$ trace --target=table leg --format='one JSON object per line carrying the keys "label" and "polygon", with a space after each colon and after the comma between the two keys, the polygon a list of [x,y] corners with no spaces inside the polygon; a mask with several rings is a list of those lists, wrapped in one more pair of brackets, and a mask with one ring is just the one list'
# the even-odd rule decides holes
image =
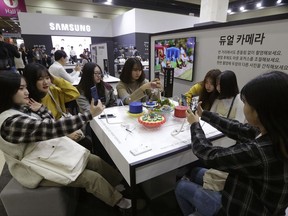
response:
{"label": "table leg", "polygon": [[136,176],[136,172],[135,167],[131,166],[130,167],[130,183],[132,195],[131,199],[132,201],[132,215],[135,216],[137,215],[137,193]]}

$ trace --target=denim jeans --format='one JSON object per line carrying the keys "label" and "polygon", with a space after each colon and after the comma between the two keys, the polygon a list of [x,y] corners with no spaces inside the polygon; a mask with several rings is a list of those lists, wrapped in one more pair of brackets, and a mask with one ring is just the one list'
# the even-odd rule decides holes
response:
{"label": "denim jeans", "polygon": [[187,216],[192,213],[196,211],[204,216],[211,216],[216,214],[222,206],[221,201],[222,196],[220,192],[216,192],[211,190],[203,189],[202,184],[203,186],[203,177],[207,169],[203,168],[194,168],[191,172],[190,180],[184,178],[178,182],[175,191],[177,201],[184,215]]}

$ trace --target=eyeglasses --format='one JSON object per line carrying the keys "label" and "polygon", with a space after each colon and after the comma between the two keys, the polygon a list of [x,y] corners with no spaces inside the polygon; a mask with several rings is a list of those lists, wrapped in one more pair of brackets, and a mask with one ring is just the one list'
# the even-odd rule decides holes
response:
{"label": "eyeglasses", "polygon": [[94,75],[99,76],[103,75],[99,72],[97,73],[98,72],[94,72]]}
{"label": "eyeglasses", "polygon": [[132,71],[142,71],[142,69],[138,68],[132,68]]}

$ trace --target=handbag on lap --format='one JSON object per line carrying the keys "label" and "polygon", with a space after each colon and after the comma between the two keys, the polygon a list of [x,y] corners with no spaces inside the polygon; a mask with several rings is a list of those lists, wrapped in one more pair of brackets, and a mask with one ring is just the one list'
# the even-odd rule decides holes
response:
{"label": "handbag on lap", "polygon": [[211,168],[206,171],[203,178],[203,188],[215,191],[222,191],[224,188],[226,180],[229,174],[229,173],[221,171],[214,169]]}
{"label": "handbag on lap", "polygon": [[24,164],[46,179],[60,184],[66,185],[76,180],[77,177],[82,173],[85,168],[87,164],[90,151],[77,143],[68,137],[62,137],[36,143],[32,151],[25,155],[21,161]]}

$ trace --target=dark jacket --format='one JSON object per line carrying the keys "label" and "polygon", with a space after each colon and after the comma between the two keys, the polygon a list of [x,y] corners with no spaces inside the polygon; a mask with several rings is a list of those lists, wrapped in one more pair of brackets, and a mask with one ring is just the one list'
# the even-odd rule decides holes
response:
{"label": "dark jacket", "polygon": [[17,47],[14,46],[14,45],[7,43],[3,41],[0,41],[0,49],[2,50],[0,54],[0,60],[7,59],[8,57],[8,61],[9,67],[11,67],[15,66],[14,57],[19,58],[20,58],[20,53],[18,51]]}

